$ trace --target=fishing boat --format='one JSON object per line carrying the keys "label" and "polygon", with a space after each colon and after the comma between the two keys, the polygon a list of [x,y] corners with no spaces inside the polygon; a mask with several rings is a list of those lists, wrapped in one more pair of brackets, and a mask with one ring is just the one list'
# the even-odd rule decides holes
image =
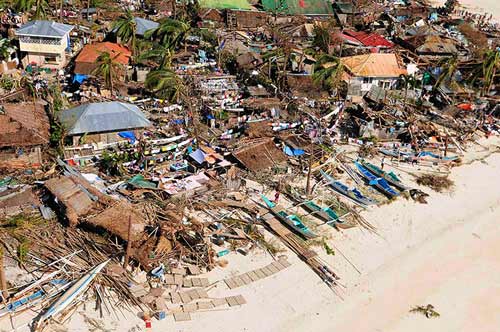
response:
{"label": "fishing boat", "polygon": [[96,266],[82,277],[78,280],[72,284],[72,286],[57,299],[40,317],[37,322],[34,330],[40,329],[48,320],[69,307],[72,302],[84,292],[95,278],[100,271],[108,264],[110,260],[109,259]]}
{"label": "fishing boat", "polygon": [[358,162],[355,162],[355,166],[356,166],[360,174],[368,183],[370,185],[375,187],[385,194],[390,197],[394,197],[399,195],[399,192],[395,191],[388,183],[384,178],[378,177],[372,173],[366,168]]}
{"label": "fishing boat", "polygon": [[310,230],[307,226],[305,226],[299,217],[293,214],[286,213],[285,209],[271,201],[265,196],[261,194],[261,197],[265,203],[267,207],[276,217],[279,221],[283,223],[302,236],[306,239],[312,239],[318,236]]}
{"label": "fishing boat", "polygon": [[327,181],[329,186],[335,191],[339,193],[348,198],[359,205],[364,206],[374,205],[378,203],[377,201],[363,195],[358,189],[354,188],[350,188],[345,185],[339,181],[337,181],[325,172],[322,169],[320,172],[323,178]]}
{"label": "fishing boat", "polygon": [[402,191],[406,191],[410,189],[410,188],[403,184],[399,178],[392,171],[388,172],[383,171],[382,169],[368,162],[362,162],[363,166],[367,168],[369,171],[378,176],[383,178],[391,185]]}
{"label": "fishing boat", "polygon": [[35,281],[12,296],[7,303],[0,307],[0,318],[6,315],[14,315],[19,312],[35,306],[42,302],[52,298],[64,290],[68,283],[68,281],[63,279],[56,279],[55,276],[61,272],[59,271],[55,271]]}

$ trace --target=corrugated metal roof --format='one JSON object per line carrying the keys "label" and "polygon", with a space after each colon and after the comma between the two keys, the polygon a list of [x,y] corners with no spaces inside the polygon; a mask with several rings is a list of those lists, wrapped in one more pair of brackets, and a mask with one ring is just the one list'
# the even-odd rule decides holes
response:
{"label": "corrugated metal roof", "polygon": [[391,48],[395,45],[382,36],[376,33],[369,33],[361,31],[359,32],[348,30],[347,29],[344,33],[356,39],[365,46],[372,47],[384,47]]}
{"label": "corrugated metal roof", "polygon": [[371,53],[368,54],[346,57],[341,58],[342,63],[344,64],[352,75],[362,77],[398,77],[403,74],[407,73],[405,69],[400,68],[395,54]]}
{"label": "corrugated metal roof", "polygon": [[149,20],[141,18],[135,17],[136,27],[136,34],[142,36],[144,35],[147,30],[156,29],[159,25],[159,23]]}
{"label": "corrugated metal roof", "polygon": [[115,132],[130,129],[150,127],[151,123],[146,119],[144,115],[138,107],[134,105],[120,102],[104,102],[100,103],[91,103],[78,106],[60,113],[59,117],[61,121],[65,126],[69,135],[75,135],[87,133],[110,132]]}
{"label": "corrugated metal roof", "polygon": [[121,45],[109,42],[104,42],[100,43],[89,44],[85,45],[75,60],[76,63],[83,62],[95,63],[97,59],[101,54],[105,52],[109,53],[111,57],[116,58],[115,60],[123,65],[127,65],[132,54],[129,49]]}
{"label": "corrugated metal roof", "polygon": [[61,38],[65,36],[69,32],[73,29],[73,26],[52,21],[36,20],[38,21],[32,21],[25,24],[16,30],[16,35],[21,36],[33,36],[40,37]]}

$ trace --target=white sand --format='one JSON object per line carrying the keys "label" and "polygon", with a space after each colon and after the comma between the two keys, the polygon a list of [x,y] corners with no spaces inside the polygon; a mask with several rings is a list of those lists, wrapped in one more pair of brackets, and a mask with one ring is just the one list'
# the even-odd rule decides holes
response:
{"label": "white sand", "polygon": [[[459,0],[460,6],[464,9],[472,13],[481,14],[493,14],[493,21],[500,22],[500,4],[498,0]],[[437,5],[443,5],[447,0],[431,0],[430,3]]]}
{"label": "white sand", "polygon": [[[153,331],[215,331],[219,332],[314,331],[382,331],[386,332],[439,331],[499,331],[500,321],[500,191],[500,154],[494,154],[483,161],[477,161],[453,170],[451,177],[456,183],[453,193],[431,193],[427,206],[400,199],[391,204],[375,208],[366,213],[366,218],[378,228],[380,237],[357,228],[337,233],[327,226],[323,231],[331,236],[330,243],[338,248],[362,271],[360,275],[339,255],[325,257],[323,250],[317,249],[336,270],[347,287],[342,293],[343,300],[329,290],[309,268],[292,254],[287,254],[293,266],[269,278],[232,290],[220,283],[208,293],[214,297],[243,294],[248,303],[241,307],[203,313],[192,313],[192,321],[176,323],[171,316],[162,321],[153,320]],[[231,253],[228,257],[230,264],[224,269],[219,268],[208,274],[211,281],[219,280],[226,275],[242,273],[270,262],[271,258],[264,254],[246,257]],[[135,314],[128,314],[122,319],[108,317],[102,322],[113,331],[131,331],[134,326],[145,327]],[[411,306],[433,304],[441,315],[439,319],[430,319],[408,312]],[[67,327],[68,331],[89,331],[81,315],[74,315]],[[96,317],[96,313],[91,313],[88,305],[87,315]],[[488,143],[500,143],[491,139]]]}

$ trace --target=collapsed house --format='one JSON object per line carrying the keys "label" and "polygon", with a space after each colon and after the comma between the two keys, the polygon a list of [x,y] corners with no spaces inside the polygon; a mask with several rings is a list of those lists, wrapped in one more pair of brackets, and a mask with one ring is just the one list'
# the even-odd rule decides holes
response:
{"label": "collapsed house", "polygon": [[85,45],[76,58],[74,72],[75,74],[84,76],[93,75],[95,70],[99,65],[97,61],[100,55],[107,52],[115,62],[119,63],[121,67],[118,71],[118,75],[121,80],[124,80],[126,76],[126,69],[132,55],[131,51],[127,48],[118,44],[107,42],[89,44]]}
{"label": "collapsed house", "polygon": [[38,103],[6,103],[1,106],[0,111],[0,168],[23,168],[40,167],[43,161],[42,152],[42,148],[48,146],[50,139],[50,127],[49,120],[44,110],[44,106]]}

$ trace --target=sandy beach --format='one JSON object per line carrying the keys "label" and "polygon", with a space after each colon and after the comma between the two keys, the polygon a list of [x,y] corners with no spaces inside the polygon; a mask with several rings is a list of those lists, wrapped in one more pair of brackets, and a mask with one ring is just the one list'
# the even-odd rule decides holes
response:
{"label": "sandy beach", "polygon": [[[492,14],[494,22],[500,22],[500,6],[497,0],[459,0],[461,7],[466,10],[473,13],[480,14]],[[437,5],[442,5],[447,1],[443,0],[431,0],[430,3]]]}
{"label": "sandy beach", "polygon": [[[222,332],[249,331],[394,331],[497,331],[500,324],[500,298],[491,294],[500,294],[500,225],[497,220],[500,213],[500,190],[494,185],[500,171],[500,154],[489,154],[498,148],[499,140],[495,138],[489,140],[490,148],[480,148],[482,152],[466,155],[465,165],[453,169],[450,177],[455,183],[454,190],[446,193],[431,193],[426,206],[404,199],[366,211],[365,217],[377,228],[378,235],[359,228],[337,233],[327,225],[324,230],[337,252],[335,256],[327,256],[323,250],[318,250],[342,278],[341,283],[346,287],[335,294],[302,262],[291,253],[287,253],[292,266],[271,277],[231,291],[220,281],[208,293],[212,297],[242,294],[248,302],[243,306],[192,314],[192,321],[175,323],[171,316],[162,321],[154,320],[152,331],[215,331]],[[144,329],[144,323],[135,315],[125,313],[123,319],[109,318],[100,321],[95,313],[87,310],[84,315],[73,315],[67,327],[67,331],[88,331],[88,317],[96,318],[112,331],[128,331]],[[260,267],[272,261],[270,256],[262,252],[249,258],[231,252],[228,267],[212,270],[207,276],[212,281]],[[421,315],[408,313],[413,306],[433,304],[442,317],[435,319],[428,319]]]}

